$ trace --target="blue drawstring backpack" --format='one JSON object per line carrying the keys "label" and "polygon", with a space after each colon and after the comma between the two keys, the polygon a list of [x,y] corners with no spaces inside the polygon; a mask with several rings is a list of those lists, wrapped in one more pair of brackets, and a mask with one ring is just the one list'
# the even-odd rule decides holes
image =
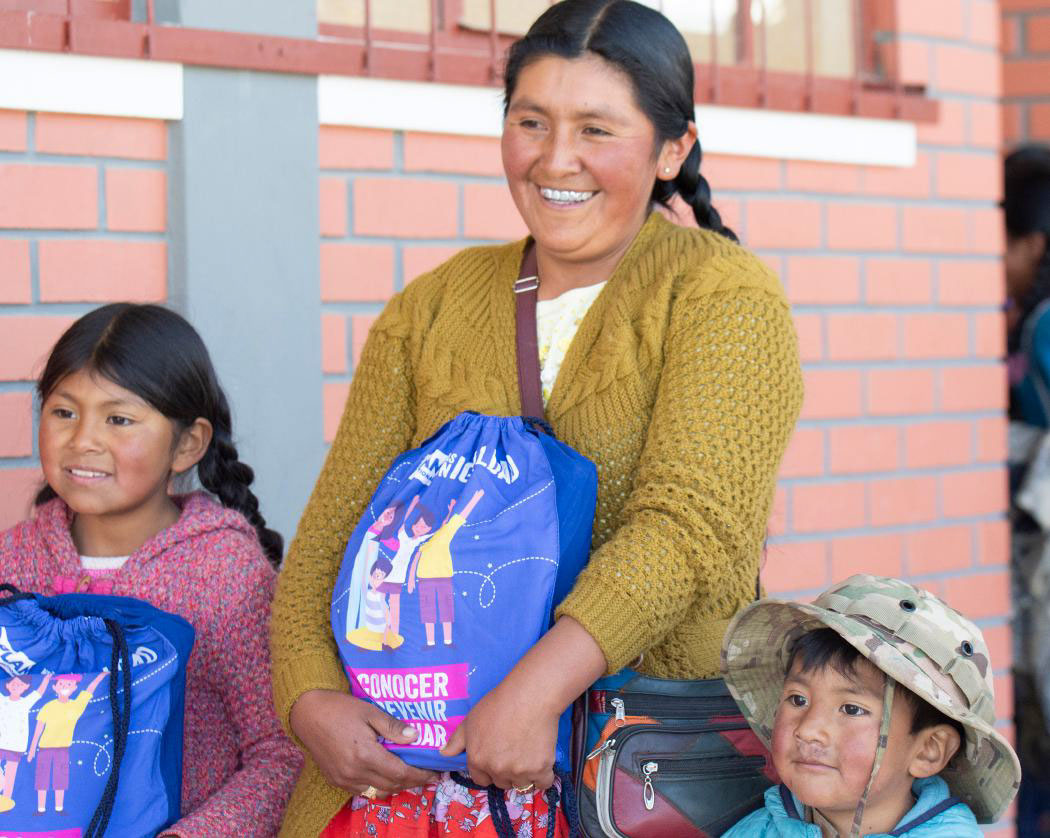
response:
{"label": "blue drawstring backpack", "polygon": [[[333,592],[330,622],[354,696],[368,700],[420,732],[412,745],[384,744],[412,765],[435,770],[465,770],[466,754],[450,758],[438,753],[473,705],[498,683],[551,625],[554,607],[567,595],[589,555],[596,491],[596,469],[590,461],[522,418],[486,416],[468,412],[455,417],[424,443],[396,459],[377,488],[363,518],[351,535]],[[556,764],[567,768],[571,722],[569,710],[560,721]]]}
{"label": "blue drawstring backpack", "polygon": [[[133,598],[75,593],[51,597],[20,592],[11,585],[0,585],[7,595],[0,603],[0,835],[32,838],[151,838],[180,818],[185,670],[195,632],[186,620]],[[5,795],[4,778],[13,771],[12,795]]]}

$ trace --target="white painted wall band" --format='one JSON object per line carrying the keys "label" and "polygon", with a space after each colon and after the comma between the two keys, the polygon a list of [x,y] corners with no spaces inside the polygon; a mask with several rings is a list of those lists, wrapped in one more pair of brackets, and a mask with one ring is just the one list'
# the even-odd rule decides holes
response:
{"label": "white painted wall band", "polygon": [[[703,105],[696,108],[697,123],[704,152],[824,162],[909,167],[916,163],[917,127],[908,121],[839,116]],[[501,135],[501,91],[494,88],[336,76],[320,76],[318,90],[321,124],[494,137]]]}
{"label": "white painted wall band", "polygon": [[110,116],[180,120],[183,115],[183,81],[181,64],[144,60],[110,58],[26,50],[0,50],[0,108],[7,109]]}
{"label": "white painted wall band", "polygon": [[[0,108],[23,110],[179,120],[183,115],[182,66],[174,63],[15,50],[0,50]],[[812,161],[910,167],[916,162],[917,126],[906,121],[698,105],[697,122],[705,152]],[[495,88],[337,76],[318,77],[318,105],[321,124],[478,136],[498,137],[501,131],[501,92]]]}

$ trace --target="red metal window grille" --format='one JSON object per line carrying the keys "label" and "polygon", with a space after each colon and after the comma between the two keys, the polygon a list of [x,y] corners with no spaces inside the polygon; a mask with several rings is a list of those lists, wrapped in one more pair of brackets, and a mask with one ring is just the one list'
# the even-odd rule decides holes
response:
{"label": "red metal window grille", "polygon": [[[498,84],[505,48],[551,0],[318,0],[319,33],[313,40],[198,29],[154,22],[153,0],[147,0],[145,20],[133,20],[130,0],[0,0],[0,48],[52,50],[95,55],[161,59],[189,64],[314,74],[361,75],[398,79],[481,85]],[[896,46],[891,0],[642,0],[667,14],[683,30],[696,61],[698,103],[924,120],[936,118],[936,103],[926,98],[922,86],[901,84],[895,77]]]}

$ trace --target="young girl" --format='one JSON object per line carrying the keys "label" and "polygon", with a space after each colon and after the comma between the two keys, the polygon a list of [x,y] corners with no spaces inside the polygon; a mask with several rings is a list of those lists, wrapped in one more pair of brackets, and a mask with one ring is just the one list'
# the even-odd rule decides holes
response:
{"label": "young girl", "polygon": [[[283,543],[279,534],[266,528],[250,486],[254,472],[239,460],[233,441],[229,407],[201,338],[181,316],[155,305],[112,304],[95,310],[74,323],[55,345],[37,386],[40,402],[39,453],[46,484],[36,499],[36,515],[0,535],[0,578],[22,589],[47,594],[72,590],[137,597],[186,618],[196,629],[196,644],[188,662],[182,819],[163,834],[186,838],[273,836],[301,764],[300,753],[282,733],[272,707],[268,637],[270,602]],[[173,480],[194,470],[207,493],[171,494]]]}

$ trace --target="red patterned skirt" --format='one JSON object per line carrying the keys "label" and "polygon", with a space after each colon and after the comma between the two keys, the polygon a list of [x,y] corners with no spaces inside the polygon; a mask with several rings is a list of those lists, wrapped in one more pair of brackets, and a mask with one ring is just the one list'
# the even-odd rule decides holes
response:
{"label": "red patterned skirt", "polygon": [[[423,787],[402,792],[385,800],[375,801],[355,797],[335,816],[321,834],[320,838],[442,838],[446,836],[470,835],[476,838],[496,838],[497,832],[490,812],[487,792],[470,790],[444,775],[442,779]],[[506,793],[507,810],[516,838],[567,838],[569,831],[564,815],[560,808],[555,813],[553,826],[546,796],[540,792],[521,793],[512,789]]]}

